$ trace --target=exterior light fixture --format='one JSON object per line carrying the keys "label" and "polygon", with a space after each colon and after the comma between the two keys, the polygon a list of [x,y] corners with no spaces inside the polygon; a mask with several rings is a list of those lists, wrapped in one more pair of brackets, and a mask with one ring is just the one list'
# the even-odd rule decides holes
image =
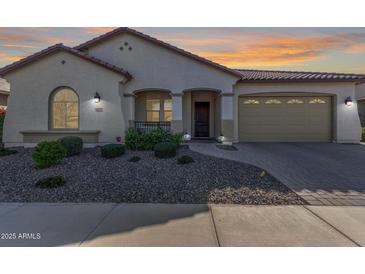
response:
{"label": "exterior light fixture", "polygon": [[225,141],[225,138],[223,134],[221,133],[219,137],[218,136],[218,140],[221,144],[222,143]]}
{"label": "exterior light fixture", "polygon": [[190,141],[191,139],[191,135],[186,132],[185,133],[183,137],[183,140],[186,141]]}
{"label": "exterior light fixture", "polygon": [[350,96],[346,98],[345,101],[345,105],[349,107],[353,105],[353,102]]}
{"label": "exterior light fixture", "polygon": [[97,93],[99,92],[96,92],[94,98],[94,103],[99,103],[101,98],[99,94]]}

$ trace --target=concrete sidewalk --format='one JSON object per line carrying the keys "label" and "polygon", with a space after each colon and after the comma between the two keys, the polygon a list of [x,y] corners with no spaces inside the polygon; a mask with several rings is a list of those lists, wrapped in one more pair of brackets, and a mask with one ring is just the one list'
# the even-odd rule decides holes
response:
{"label": "concrete sidewalk", "polygon": [[365,246],[365,207],[297,206],[260,206],[214,205],[164,204],[102,204],[98,203],[82,204],[58,204],[38,203],[24,204],[0,203],[0,246]]}

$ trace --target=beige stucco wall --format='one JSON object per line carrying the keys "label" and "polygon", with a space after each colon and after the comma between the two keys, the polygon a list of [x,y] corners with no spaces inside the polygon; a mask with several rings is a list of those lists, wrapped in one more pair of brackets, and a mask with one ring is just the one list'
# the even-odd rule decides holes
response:
{"label": "beige stucco wall", "polygon": [[0,93],[0,106],[7,106],[7,100],[8,96],[9,95],[5,94]]}
{"label": "beige stucco wall", "polygon": [[365,83],[361,83],[363,84],[356,85],[355,88],[355,98],[358,99],[364,100],[365,98]]}
{"label": "beige stucco wall", "polygon": [[[132,93],[135,91],[154,88],[157,89],[169,90],[173,93],[180,93],[185,90],[197,88],[219,90],[225,92],[231,92],[233,84],[240,78],[182,55],[173,51],[166,49],[152,43],[130,34],[123,34],[118,36],[97,45],[89,49],[90,54],[108,62],[122,67],[126,69],[133,75],[134,79],[127,84],[125,90],[126,93]],[[125,50],[119,50],[122,45]],[[132,50],[127,50],[130,45]],[[127,42],[128,46],[123,45]]]}
{"label": "beige stucco wall", "polygon": [[235,98],[234,109],[234,135],[236,140],[238,140],[238,100],[239,96],[251,94],[266,93],[317,93],[333,95],[334,110],[333,117],[334,141],[342,143],[356,143],[360,141],[361,135],[360,122],[357,108],[356,99],[350,108],[343,103],[347,97],[355,98],[355,83],[281,83],[253,84],[249,83],[245,84],[241,83],[234,87]]}
{"label": "beige stucco wall", "polygon": [[[11,95],[8,101],[8,110],[5,121],[4,128],[4,141],[7,146],[22,144],[23,137],[20,131],[33,130],[48,130],[49,123],[48,119],[49,97],[54,89],[61,86],[66,86],[70,87],[76,91],[79,97],[80,103],[80,117],[79,126],[80,130],[100,130],[99,141],[103,143],[115,142],[117,136],[123,136],[126,128],[121,106],[124,97],[121,94],[119,82],[124,80],[123,76],[92,63],[65,52],[59,52],[55,54],[6,75],[6,79],[11,83]],[[95,104],[92,100],[96,91],[101,95],[101,103]],[[102,109],[102,112],[97,112],[96,108]],[[67,62],[64,64],[60,63],[63,60]]]}

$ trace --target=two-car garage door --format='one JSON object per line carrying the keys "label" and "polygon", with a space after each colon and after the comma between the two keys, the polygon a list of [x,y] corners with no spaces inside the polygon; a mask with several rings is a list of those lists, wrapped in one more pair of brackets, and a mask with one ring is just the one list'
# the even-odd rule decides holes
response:
{"label": "two-car garage door", "polygon": [[330,142],[332,130],[331,122],[332,104],[331,97],[317,96],[310,97],[298,96],[254,96],[250,97],[241,97],[239,100],[239,140],[245,142]]}

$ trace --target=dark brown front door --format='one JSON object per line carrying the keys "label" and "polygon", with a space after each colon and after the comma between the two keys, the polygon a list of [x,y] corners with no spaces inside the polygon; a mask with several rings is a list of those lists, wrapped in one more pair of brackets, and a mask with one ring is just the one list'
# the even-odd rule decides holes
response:
{"label": "dark brown front door", "polygon": [[209,137],[209,110],[210,106],[209,102],[195,102],[195,115],[194,119],[195,129],[195,137]]}

